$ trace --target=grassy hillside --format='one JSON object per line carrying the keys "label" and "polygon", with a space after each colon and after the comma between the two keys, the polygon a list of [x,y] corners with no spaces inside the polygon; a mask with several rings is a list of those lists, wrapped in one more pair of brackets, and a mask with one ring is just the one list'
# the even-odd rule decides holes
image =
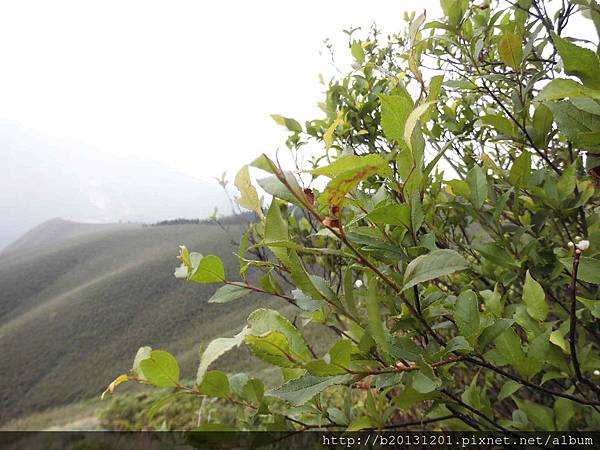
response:
{"label": "grassy hillside", "polygon": [[[139,346],[148,345],[175,353],[182,363],[183,375],[191,377],[197,366],[199,344],[206,343],[216,335],[230,335],[239,330],[249,312],[259,304],[278,305],[269,300],[254,298],[232,305],[208,305],[207,300],[217,286],[189,284],[174,278],[172,274],[177,262],[178,245],[183,243],[206,254],[217,254],[223,258],[229,273],[237,273],[237,263],[229,237],[216,226],[194,224],[146,227],[130,224],[81,228],[65,222],[51,221],[0,255],[0,352],[4,360],[0,367],[0,425],[12,419],[99,395],[114,376],[128,369]],[[230,357],[224,363],[247,370],[245,357]],[[240,227],[231,226],[232,234],[239,234]],[[47,233],[54,235],[49,240],[43,236]]]}

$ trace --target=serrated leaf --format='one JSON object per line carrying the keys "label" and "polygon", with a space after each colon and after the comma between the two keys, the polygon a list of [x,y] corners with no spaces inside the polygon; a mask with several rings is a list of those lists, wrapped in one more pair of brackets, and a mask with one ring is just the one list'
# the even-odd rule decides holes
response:
{"label": "serrated leaf", "polygon": [[468,266],[464,258],[454,250],[445,249],[436,250],[428,254],[420,256],[416,258],[408,264],[404,274],[404,283],[403,290],[406,290],[420,283],[454,273],[454,272],[466,269]]}
{"label": "serrated leaf", "polygon": [[565,72],[569,75],[576,76],[582,81],[585,86],[595,89],[600,89],[600,61],[598,55],[592,51],[586,48],[580,47],[554,33],[553,40],[564,64]]}
{"label": "serrated leaf", "polygon": [[306,361],[313,359],[301,332],[286,318],[280,313],[276,311],[268,309],[258,309],[251,313],[247,320],[248,322],[248,334],[256,336],[261,336],[274,331],[280,332],[287,338],[291,352]]}
{"label": "serrated leaf", "polygon": [[307,375],[300,378],[292,380],[279,387],[268,392],[268,395],[284,400],[294,406],[301,406],[330,386],[338,385],[347,383],[352,379],[352,375],[341,375],[333,377],[316,377],[311,375]]}
{"label": "serrated leaf", "polygon": [[294,368],[299,366],[300,360],[294,356],[290,349],[287,337],[282,333],[278,331],[274,331],[264,335],[259,336],[247,335],[244,340],[249,346],[252,353],[258,358],[270,364],[286,368]]}
{"label": "serrated leaf", "polygon": [[247,332],[247,328],[244,328],[235,336],[231,338],[218,338],[211,341],[204,351],[201,356],[196,378],[196,385],[201,383],[208,368],[212,363],[225,353],[238,346],[243,342],[243,339]]}
{"label": "serrated leaf", "polygon": [[217,290],[210,298],[208,301],[210,303],[226,303],[243,298],[251,292],[250,290],[242,286],[232,285],[224,285]]}

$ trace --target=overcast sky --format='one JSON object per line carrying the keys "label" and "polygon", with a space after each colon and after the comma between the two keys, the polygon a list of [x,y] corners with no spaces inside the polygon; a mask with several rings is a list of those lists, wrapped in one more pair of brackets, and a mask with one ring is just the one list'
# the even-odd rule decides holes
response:
{"label": "overcast sky", "polygon": [[428,17],[438,16],[439,1],[340,0],[332,1],[159,1],[18,1],[0,3],[0,119],[12,120],[41,135],[82,143],[81,148],[155,160],[194,176],[207,179],[226,170],[232,172],[262,152],[284,147],[285,133],[268,115],[276,113],[304,120],[321,116],[316,107],[323,89],[318,80],[318,73],[331,73],[331,65],[323,45],[324,38],[333,38],[342,54],[346,51],[346,40],[341,30],[353,26],[369,26],[374,20],[383,30],[394,31],[401,27],[403,10],[428,8]]}
{"label": "overcast sky", "polygon": [[[304,120],[321,116],[316,107],[323,89],[318,80],[318,73],[331,74],[331,65],[323,44],[324,38],[331,38],[340,52],[347,55],[345,35],[340,30],[354,26],[368,27],[374,20],[384,31],[395,31],[401,28],[403,11],[427,9],[428,19],[441,15],[438,0],[401,1],[379,0],[231,1],[104,1],[20,0],[0,3],[0,119],[12,120],[41,135],[82,143],[81,148],[158,161],[186,173],[206,179],[227,170],[231,173],[263,151],[270,152],[284,146],[285,132],[270,119],[269,114],[276,113]],[[591,22],[578,20],[589,39],[595,38]]]}

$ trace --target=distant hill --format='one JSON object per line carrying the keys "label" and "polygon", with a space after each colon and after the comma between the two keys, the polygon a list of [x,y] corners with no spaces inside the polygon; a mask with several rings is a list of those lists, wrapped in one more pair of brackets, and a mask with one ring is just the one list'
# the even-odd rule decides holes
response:
{"label": "distant hill", "polygon": [[230,213],[230,206],[224,193],[216,182],[200,180],[154,162],[114,156],[91,149],[82,144],[60,141],[39,135],[12,122],[0,120],[0,223],[0,250],[26,231],[40,223],[55,217],[60,217],[79,222],[107,223],[121,221],[150,222],[181,217],[208,217],[216,206],[224,214]]}
{"label": "distant hill", "polygon": [[[230,274],[237,275],[237,262],[230,239],[217,225],[191,224],[163,226],[145,226],[134,224],[90,225],[54,219],[39,226],[18,240],[0,255],[0,392],[0,425],[12,418],[99,395],[107,383],[130,366],[136,350],[142,345],[163,348],[176,354],[183,363],[183,375],[190,378],[197,368],[199,344],[206,343],[217,335],[231,335],[239,330],[249,312],[258,305],[279,305],[255,297],[230,305],[208,305],[207,300],[218,286],[186,283],[173,277],[179,245],[184,244],[205,254],[216,254],[222,257]],[[235,225],[230,227],[231,234],[238,237],[241,228]],[[231,364],[244,365],[245,361],[233,358]]]}

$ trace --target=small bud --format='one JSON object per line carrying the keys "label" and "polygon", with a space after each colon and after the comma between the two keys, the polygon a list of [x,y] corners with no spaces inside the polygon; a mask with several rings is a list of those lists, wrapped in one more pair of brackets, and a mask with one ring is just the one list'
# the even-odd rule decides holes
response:
{"label": "small bud", "polygon": [[363,284],[362,280],[358,279],[357,279],[354,284],[355,288],[360,288],[364,285]]}
{"label": "small bud", "polygon": [[600,376],[600,370],[594,370],[593,373],[594,376]]}
{"label": "small bud", "polygon": [[571,241],[569,241],[567,245],[568,245],[569,248],[573,248],[574,247],[574,243]]}
{"label": "small bud", "polygon": [[588,249],[590,244],[589,240],[581,240],[577,245],[577,247],[579,250],[584,251]]}
{"label": "small bud", "polygon": [[582,237],[581,239],[581,236],[575,236],[575,242],[577,242],[581,241]]}

